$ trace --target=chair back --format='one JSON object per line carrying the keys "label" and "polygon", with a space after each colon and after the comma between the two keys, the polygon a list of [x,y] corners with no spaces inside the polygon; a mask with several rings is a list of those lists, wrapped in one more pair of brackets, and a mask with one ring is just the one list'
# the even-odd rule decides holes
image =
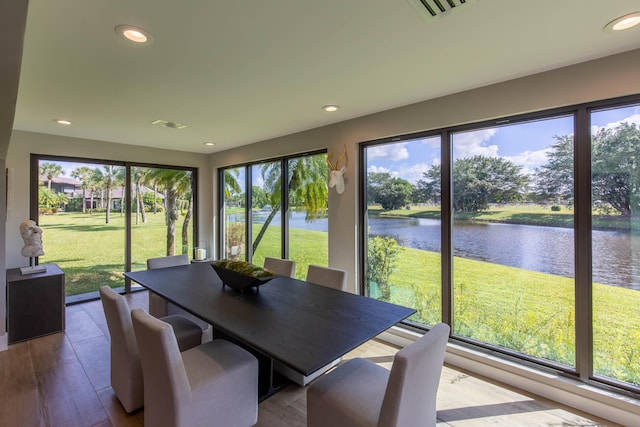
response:
{"label": "chair back", "polygon": [[306,281],[312,283],[339,290],[346,291],[347,272],[344,270],[338,269],[315,265],[309,265],[307,273]]}
{"label": "chair back", "polygon": [[284,259],[268,257],[265,257],[263,267],[270,270],[279,275],[290,277],[294,277],[295,275],[296,264],[295,261]]}
{"label": "chair back", "polygon": [[[173,425],[172,420],[177,420],[179,416],[178,411],[181,400],[190,398],[191,390],[184,365],[172,327],[167,323],[148,314],[141,308],[132,310],[131,315],[142,366],[144,386],[145,425],[159,426],[164,425]],[[155,416],[159,416],[160,413],[163,419],[151,419]]]}
{"label": "chair back", "polygon": [[450,329],[447,324],[439,323],[417,341],[399,351],[394,358],[378,421],[378,427],[426,427],[436,426],[436,397],[446,350]]}
{"label": "chair back", "polygon": [[127,412],[131,412],[143,406],[143,380],[138,348],[132,324],[129,306],[124,298],[108,286],[98,288],[111,340],[110,350],[111,362],[111,384],[116,395]]}
{"label": "chair back", "polygon": [[188,265],[190,262],[187,254],[181,254],[183,255],[178,255],[162,257],[154,258],[147,259],[147,269],[154,269],[171,267],[183,265]]}

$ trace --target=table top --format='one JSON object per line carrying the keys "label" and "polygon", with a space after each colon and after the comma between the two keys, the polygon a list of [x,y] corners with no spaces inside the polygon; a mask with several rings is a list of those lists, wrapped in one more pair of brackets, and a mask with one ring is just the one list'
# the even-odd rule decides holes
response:
{"label": "table top", "polygon": [[255,290],[241,292],[224,285],[209,263],[195,263],[189,265],[125,273],[126,277],[155,292],[182,308],[266,355],[283,363],[304,375],[310,374],[343,355],[414,313],[414,309],[408,308],[278,275]]}

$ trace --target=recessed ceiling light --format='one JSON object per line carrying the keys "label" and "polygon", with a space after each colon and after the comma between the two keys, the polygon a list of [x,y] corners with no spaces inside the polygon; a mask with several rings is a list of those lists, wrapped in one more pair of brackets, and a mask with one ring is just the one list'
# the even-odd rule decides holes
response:
{"label": "recessed ceiling light", "polygon": [[341,107],[337,105],[326,105],[322,107],[322,111],[323,110],[327,112],[334,112],[336,111]]}
{"label": "recessed ceiling light", "polygon": [[605,31],[609,32],[626,30],[640,24],[640,12],[633,12],[620,17],[608,23],[604,28]]}
{"label": "recessed ceiling light", "polygon": [[211,142],[204,142],[204,145],[207,146],[215,146],[215,143]]}
{"label": "recessed ceiling light", "polygon": [[63,125],[71,125],[71,121],[64,119],[54,119],[53,121],[58,124]]}
{"label": "recessed ceiling light", "polygon": [[116,34],[117,34],[121,37],[138,45],[147,45],[153,43],[153,38],[149,32],[141,28],[128,25],[118,25],[115,29]]}

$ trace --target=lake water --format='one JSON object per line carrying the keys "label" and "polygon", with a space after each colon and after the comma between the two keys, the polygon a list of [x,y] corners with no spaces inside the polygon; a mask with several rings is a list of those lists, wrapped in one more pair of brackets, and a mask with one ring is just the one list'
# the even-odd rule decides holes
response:
{"label": "lake water", "polygon": [[[574,277],[574,229],[509,224],[456,222],[454,227],[454,255],[466,258],[568,277]],[[593,253],[593,278],[595,282],[640,290],[640,235],[627,232],[609,231],[594,231],[592,243]],[[440,252],[440,220],[408,218],[373,218],[369,220],[370,234],[393,237],[403,246],[430,251]],[[310,223],[305,222],[303,213],[291,213],[289,225],[292,228],[302,228],[327,232],[328,226],[326,218]],[[254,214],[254,221],[261,223],[269,212]],[[243,220],[242,216],[232,216],[230,220]],[[278,224],[281,218],[278,213],[273,223]]]}

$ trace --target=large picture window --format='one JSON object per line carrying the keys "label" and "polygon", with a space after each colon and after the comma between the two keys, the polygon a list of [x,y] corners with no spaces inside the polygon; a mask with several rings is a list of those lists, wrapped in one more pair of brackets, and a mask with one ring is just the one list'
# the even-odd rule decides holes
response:
{"label": "large picture window", "polygon": [[451,138],[453,158],[453,259],[454,332],[458,335],[571,367],[575,366],[574,258],[573,201],[573,116],[567,116],[453,133]]}
{"label": "large picture window", "polygon": [[636,96],[473,124],[361,143],[360,148],[364,188],[361,196],[363,265],[362,292],[371,297],[410,306],[419,310],[407,323],[424,329],[442,320],[452,325],[453,337],[461,343],[522,359],[586,380],[593,380],[636,392],[640,389],[640,161],[640,99]]}
{"label": "large picture window", "polygon": [[258,265],[263,265],[265,257],[292,259],[296,262],[296,278],[305,279],[308,264],[328,265],[328,246],[327,185],[328,169],[325,152],[272,160],[265,162],[230,167],[219,170],[219,177],[221,184],[220,199],[221,225],[220,253],[227,258],[246,260]]}

